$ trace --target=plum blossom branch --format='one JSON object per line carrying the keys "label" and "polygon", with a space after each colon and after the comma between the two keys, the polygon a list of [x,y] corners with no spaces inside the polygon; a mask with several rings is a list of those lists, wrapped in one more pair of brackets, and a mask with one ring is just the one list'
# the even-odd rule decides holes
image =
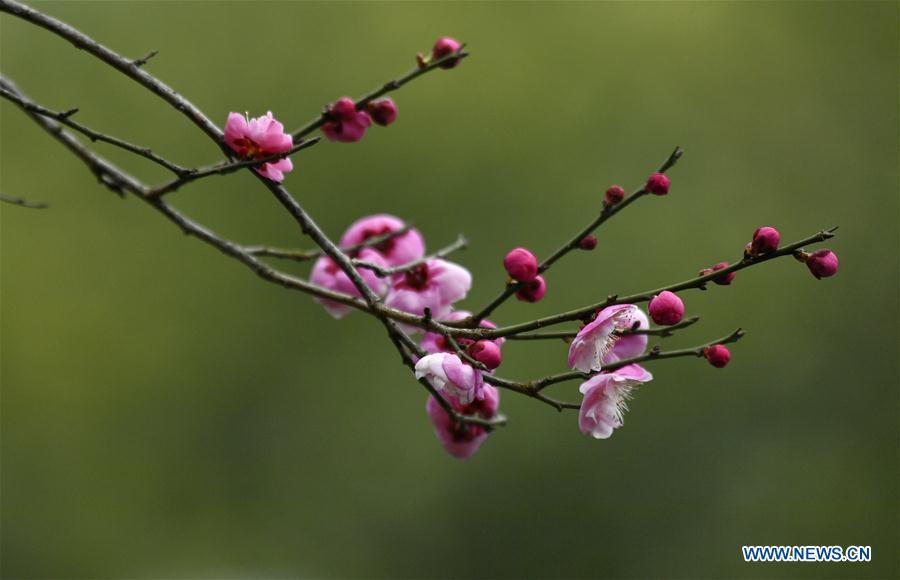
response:
{"label": "plum blossom branch", "polygon": [[[358,99],[341,98],[318,117],[289,136],[271,113],[253,120],[231,113],[223,133],[203,112],[158,79],[141,69],[155,51],[133,61],[125,58],[68,25],[12,0],[0,0],[0,9],[53,32],[121,72],[167,102],[199,128],[226,154],[226,161],[186,170],[146,149],[93,130],[70,119],[77,109],[58,113],[29,101],[11,82],[0,77],[0,95],[14,103],[85,163],[103,185],[121,195],[132,193],[182,230],[242,263],[264,280],[317,297],[337,317],[354,308],[367,313],[382,324],[402,360],[430,395],[427,411],[443,445],[457,457],[468,457],[491,429],[507,422],[498,412],[498,387],[530,397],[557,409],[581,409],[579,429],[596,437],[606,437],[621,424],[622,404],[633,386],[653,379],[638,363],[680,357],[703,356],[717,369],[727,365],[731,354],[724,346],[744,336],[740,329],[719,340],[686,349],[663,351],[658,345],[646,353],[647,335],[666,337],[697,322],[697,317],[682,320],[685,306],[673,291],[706,288],[707,282],[730,285],[736,271],[788,254],[804,262],[816,278],[832,276],[837,270],[837,257],[827,249],[808,254],[801,247],[832,238],[835,227],[778,249],[780,234],[772,227],[759,228],[740,262],[720,263],[689,280],[629,296],[610,295],[605,301],[550,316],[498,328],[484,318],[515,293],[524,300],[538,301],[547,290],[541,274],[575,248],[590,250],[597,246],[593,232],[606,221],[647,193],[665,195],[669,182],[665,174],[684,153],[677,147],[656,173],[628,197],[618,185],[607,191],[607,201],[599,215],[541,263],[523,247],[512,251],[503,265],[516,282],[510,282],[501,294],[475,315],[452,308],[471,288],[471,273],[441,258],[467,245],[464,237],[426,257],[423,237],[394,216],[378,215],[357,221],[341,239],[342,247],[332,241],[281,182],[292,167],[288,156],[319,141],[303,137],[320,128],[331,141],[357,142],[372,122],[387,127],[397,116],[397,108],[391,99],[375,100],[435,68],[451,68],[468,55],[457,41],[445,36],[434,45],[431,58],[419,57],[419,67]],[[198,179],[253,168],[253,174],[319,249],[285,250],[263,246],[243,246],[194,221],[163,200],[164,195]],[[494,375],[504,337],[526,340],[572,339],[568,365],[576,370],[522,383]],[[133,152],[171,170],[177,178],[152,188],[98,155],[63,127]],[[553,399],[540,392],[547,386],[572,379],[585,379],[579,390],[586,396],[581,404]],[[304,261],[318,258],[308,281],[286,274],[261,260],[267,257]],[[576,320],[587,323],[577,332],[530,332],[544,327]],[[405,329],[409,326],[427,331],[419,345]],[[659,327],[649,327],[648,317],[633,304],[649,301],[648,314]],[[328,302],[345,309],[338,313]]]}
{"label": "plum blossom branch", "polygon": [[505,337],[561,323],[584,319],[600,309],[617,304],[635,304],[649,301],[656,295],[664,291],[673,292],[688,289],[703,289],[710,281],[732,272],[736,272],[780,257],[792,255],[805,246],[815,243],[819,243],[832,238],[837,227],[833,227],[819,232],[771,252],[755,256],[745,256],[739,261],[725,268],[681,282],[626,296],[611,295],[603,301],[558,314],[496,329],[472,328],[459,328],[463,323],[452,322],[444,323],[455,328],[452,332],[457,336],[465,336],[473,338],[492,338]]}
{"label": "plum blossom branch", "polygon": [[[610,372],[632,364],[636,364],[651,361],[691,356],[702,357],[706,348],[715,345],[723,345],[737,342],[745,335],[745,331],[739,328],[722,338],[689,348],[665,351],[660,350],[658,346],[643,355],[620,360],[603,366],[602,372]],[[589,378],[597,373],[585,373],[578,371],[570,371],[545,377],[531,382],[526,386],[536,391],[540,391],[550,385],[565,381]]]}
{"label": "plum blossom branch", "polygon": [[[539,264],[537,270],[538,275],[545,273],[558,260],[573,250],[579,248],[582,241],[606,221],[632,203],[649,192],[645,184],[637,189],[630,195],[617,204],[605,204],[603,209],[597,217],[574,236]],[[522,287],[522,282],[511,281],[497,297],[467,321],[469,326],[477,326],[477,322],[489,315]],[[659,168],[658,173],[663,174],[676,164],[685,151],[677,146]]]}
{"label": "plum blossom branch", "polygon": [[[624,331],[617,332],[617,334],[624,336],[629,335],[653,335],[663,337],[668,337],[673,335],[676,330],[686,328],[694,324],[700,320],[699,315],[686,319],[672,326],[666,326],[644,329],[636,328]],[[576,336],[578,332],[572,331],[560,331],[558,332],[549,332],[514,334],[506,337],[511,340],[544,340],[555,339],[570,340]]]}
{"label": "plum blossom branch", "polygon": [[[425,74],[450,62],[465,58],[470,54],[464,50],[464,44],[459,49],[437,59],[433,59],[426,64],[418,66],[395,80],[388,81],[378,88],[368,93],[354,102],[356,109],[361,111],[370,102],[398,89],[413,80]],[[329,121],[328,109],[325,109],[318,118],[311,121],[299,129],[293,132],[292,136],[295,141],[313,132]]]}

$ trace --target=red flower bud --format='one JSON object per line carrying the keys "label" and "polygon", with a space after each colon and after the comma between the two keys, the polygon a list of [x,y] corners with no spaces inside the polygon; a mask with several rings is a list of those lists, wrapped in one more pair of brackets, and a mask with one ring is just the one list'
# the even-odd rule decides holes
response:
{"label": "red flower bud", "polygon": [[718,344],[706,348],[703,353],[705,357],[711,365],[717,368],[724,368],[729,362],[731,357],[730,352],[724,345]]}
{"label": "red flower bud", "polygon": [[780,239],[780,234],[778,230],[772,227],[765,226],[757,229],[754,233],[750,246],[750,253],[753,255],[768,253],[777,250]]}
{"label": "red flower bud", "polygon": [[538,261],[534,254],[524,248],[519,247],[510,251],[504,259],[504,266],[509,276],[518,281],[524,281],[534,279],[538,272]]}
{"label": "red flower bud", "polygon": [[546,293],[546,282],[542,276],[537,276],[532,280],[526,281],[522,283],[522,286],[516,294],[517,299],[532,303],[540,301]]}
{"label": "red flower bud", "polygon": [[382,126],[387,126],[394,122],[397,116],[398,112],[397,106],[391,98],[385,98],[370,102],[367,106],[367,110],[375,123]]}
{"label": "red flower bud", "polygon": [[[450,37],[441,37],[436,42],[432,50],[432,56],[434,60],[437,60],[458,51],[462,46],[460,42]],[[449,69],[455,67],[460,62],[460,58],[448,60],[448,61],[439,65],[442,68]]]}
{"label": "red flower bud", "polygon": [[621,186],[617,185],[613,185],[606,190],[605,195],[605,201],[608,206],[612,206],[616,205],[622,201],[625,196],[625,191]]}
{"label": "red flower bud", "polygon": [[677,295],[669,291],[663,291],[651,300],[648,307],[648,312],[655,323],[667,326],[676,324],[682,320],[685,309],[683,302]]}
{"label": "red flower bud", "polygon": [[668,193],[670,185],[670,181],[668,177],[661,173],[654,173],[649,176],[644,189],[656,195],[665,195]]}
{"label": "red flower bud", "polygon": [[468,349],[468,353],[471,357],[485,365],[488,369],[492,370],[500,366],[502,359],[501,349],[496,343],[490,340],[481,340],[471,345]]}
{"label": "red flower bud", "polygon": [[806,264],[812,274],[818,279],[832,276],[838,271],[838,258],[830,249],[821,249],[814,252],[807,257]]}

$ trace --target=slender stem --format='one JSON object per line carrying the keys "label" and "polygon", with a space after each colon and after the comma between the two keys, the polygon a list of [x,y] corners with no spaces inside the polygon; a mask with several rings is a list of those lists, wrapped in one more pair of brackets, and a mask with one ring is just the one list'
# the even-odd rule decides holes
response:
{"label": "slender stem", "polygon": [[271,162],[286,158],[299,151],[315,145],[321,140],[317,137],[312,139],[298,142],[290,150],[254,159],[247,159],[236,161],[225,161],[195,169],[186,170],[177,178],[153,189],[146,195],[150,198],[158,198],[168,193],[173,192],[188,183],[213,175],[226,175],[245,168],[255,168]]}
{"label": "slender stem", "polygon": [[[664,351],[655,348],[643,355],[621,360],[605,365],[601,372],[610,372],[628,365],[651,361],[690,356],[703,356],[705,348],[717,344],[727,344],[737,342],[745,335],[745,331],[739,328],[724,337],[696,346],[684,349]],[[580,371],[570,371],[548,376],[528,383],[527,387],[536,391],[540,391],[550,385],[570,380],[580,379],[585,380],[598,373],[584,373]]]}
{"label": "slender stem", "polygon": [[[600,214],[591,222],[539,264],[538,273],[543,274],[558,260],[573,250],[578,248],[582,239],[590,234],[606,221],[649,192],[642,185],[621,202],[612,206],[605,205]],[[488,316],[521,288],[521,282],[510,282],[491,302],[465,322],[468,327],[475,327],[479,321]],[[683,154],[683,150],[677,146],[657,171],[663,174],[676,164]]]}
{"label": "slender stem", "polygon": [[141,59],[133,60],[125,58],[67,24],[14,0],[0,0],[0,11],[8,13],[46,29],[70,42],[77,48],[85,51],[118,70],[164,100],[185,116],[225,150],[221,130],[194,105],[167,85],[140,68]]}
{"label": "slender stem", "polygon": [[[616,333],[623,336],[632,335],[650,335],[664,337],[672,336],[676,330],[684,329],[694,324],[700,320],[699,315],[686,319],[672,326],[666,326],[643,329],[631,329],[623,331]],[[572,340],[578,333],[574,331],[561,331],[559,332],[547,332],[519,334],[510,335],[507,338],[511,340],[544,340],[555,339]]]}
{"label": "slender stem", "polygon": [[29,101],[25,100],[19,95],[5,88],[0,87],[0,96],[18,105],[25,110],[51,119],[83,134],[93,141],[105,142],[150,160],[178,175],[186,174],[188,170],[156,154],[149,148],[135,145],[115,137],[99,132],[71,119],[78,109],[73,109],[63,112],[53,111]]}
{"label": "slender stem", "polygon": [[[464,51],[464,47],[439,59],[432,60],[424,66],[416,67],[397,79],[389,81],[355,101],[356,109],[361,111],[369,102],[396,90],[413,80],[449,61],[468,57],[469,53]],[[295,141],[313,132],[329,121],[327,108],[319,117],[311,121],[299,129],[294,131],[292,135]]]}
{"label": "slender stem", "polygon": [[394,267],[384,267],[369,261],[358,259],[353,259],[354,265],[372,270],[379,277],[388,277],[398,273],[409,271],[430,260],[439,258],[443,258],[458,250],[463,249],[467,246],[468,242],[461,234],[456,241],[441,249],[431,254],[410,262]]}
{"label": "slender stem", "polygon": [[746,256],[739,261],[725,268],[681,282],[626,296],[611,295],[604,301],[554,315],[500,328],[492,329],[471,328],[467,329],[459,328],[466,321],[442,323],[459,329],[453,334],[475,338],[493,338],[504,337],[566,322],[585,319],[597,310],[616,304],[638,303],[647,302],[660,292],[668,290],[673,292],[689,289],[705,289],[707,282],[728,273],[737,271],[781,257],[790,255],[807,245],[824,241],[834,237],[837,226],[819,232],[783,247],[773,252],[756,256]]}
{"label": "slender stem", "polygon": [[11,196],[0,194],[0,202],[2,202],[32,209],[45,209],[50,207],[49,203],[32,201],[19,197]]}
{"label": "slender stem", "polygon": [[[270,257],[303,262],[318,258],[324,254],[321,249],[287,249],[275,248],[267,246],[245,246],[244,249],[249,254],[262,257]],[[371,237],[360,243],[340,248],[347,254],[351,254],[360,250],[366,247],[375,247],[407,232],[411,229],[412,225],[407,225],[402,228],[395,231]]]}

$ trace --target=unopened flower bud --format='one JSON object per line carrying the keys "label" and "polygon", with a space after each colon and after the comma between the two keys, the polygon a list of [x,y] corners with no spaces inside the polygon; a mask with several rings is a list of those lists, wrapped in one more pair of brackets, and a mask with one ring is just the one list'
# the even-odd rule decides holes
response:
{"label": "unopened flower bud", "polygon": [[538,261],[534,254],[524,248],[519,247],[510,251],[504,259],[504,267],[510,277],[518,281],[525,281],[534,279],[538,272]]}
{"label": "unopened flower bud", "polygon": [[724,368],[729,362],[731,357],[730,352],[723,344],[715,344],[704,349],[703,353],[705,357],[711,365],[717,368]]}
{"label": "unopened flower bud", "polygon": [[624,199],[625,195],[625,191],[621,186],[617,185],[613,185],[606,190],[604,199],[606,204],[609,206],[613,206],[618,204]]}
{"label": "unopened flower bud", "polygon": [[595,235],[589,234],[582,238],[579,243],[579,246],[581,249],[589,251],[594,249],[597,245],[598,241]]}
{"label": "unopened flower bud", "polygon": [[468,353],[471,357],[485,365],[488,369],[492,370],[500,366],[502,359],[501,349],[493,340],[481,340],[471,345],[468,349]]}
{"label": "unopened flower bud", "polygon": [[356,117],[357,112],[355,102],[350,97],[346,97],[336,100],[329,108],[329,113],[333,120],[342,121],[353,121]]}
{"label": "unopened flower bud", "polygon": [[838,258],[830,249],[821,249],[809,254],[806,264],[812,274],[818,279],[829,277],[834,275],[838,269]]}
{"label": "unopened flower bud", "polygon": [[651,300],[648,307],[648,311],[653,321],[658,324],[667,326],[676,324],[682,320],[685,308],[681,299],[675,294],[669,291],[663,291]]}
{"label": "unopened flower bud", "polygon": [[387,126],[394,122],[397,116],[398,112],[397,106],[391,98],[385,98],[370,102],[367,106],[367,110],[375,123],[382,126]]}
{"label": "unopened flower bud", "polygon": [[780,241],[780,234],[776,228],[765,226],[757,229],[754,233],[750,246],[750,253],[754,255],[768,253],[776,250]]}
{"label": "unopened flower bud", "polygon": [[661,173],[652,173],[649,177],[644,188],[651,193],[657,195],[665,195],[668,193],[670,185],[670,181],[668,177]]}
{"label": "unopened flower bud", "polygon": [[[460,42],[450,37],[441,37],[436,42],[432,50],[432,55],[433,59],[437,60],[458,51],[462,46]],[[455,67],[460,61],[459,57],[455,59],[451,59],[446,62],[439,65],[442,68],[449,69]]]}
{"label": "unopened flower bud", "polygon": [[[713,282],[718,285],[730,285],[736,276],[736,272],[729,272],[712,279]],[[730,266],[729,262],[721,262],[714,265],[712,268],[708,268],[701,271],[701,275],[706,275],[716,271],[721,270]]]}
{"label": "unopened flower bud", "polygon": [[525,282],[524,281],[521,288],[516,294],[517,299],[532,303],[540,301],[546,293],[546,282],[542,276],[537,276],[533,279]]}

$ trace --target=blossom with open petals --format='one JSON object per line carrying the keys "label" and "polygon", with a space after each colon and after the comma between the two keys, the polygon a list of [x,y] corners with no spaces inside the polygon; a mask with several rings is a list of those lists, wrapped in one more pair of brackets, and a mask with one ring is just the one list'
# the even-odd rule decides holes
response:
{"label": "blossom with open petals", "polygon": [[[236,112],[229,113],[224,132],[224,138],[227,145],[242,158],[253,159],[260,159],[278,153],[284,153],[290,151],[293,146],[293,141],[290,135],[284,132],[284,126],[273,117],[271,110],[264,116],[250,119]],[[284,158],[279,160],[266,163],[253,169],[267,178],[277,182],[283,182],[284,174],[293,170],[293,166],[290,158]]]}
{"label": "blossom with open petals", "polygon": [[[310,281],[314,284],[332,290],[358,297],[362,296],[360,292],[343,270],[328,256],[322,256],[316,262],[311,272]],[[379,296],[383,296],[387,289],[388,284],[386,279],[378,277],[372,270],[364,268],[358,268],[358,272],[369,288]],[[323,305],[328,312],[334,317],[340,319],[352,310],[352,307],[329,299],[315,298],[315,301]],[[387,265],[380,253],[372,249],[364,248],[359,252],[359,258],[383,267]]]}
{"label": "blossom with open petals", "polygon": [[452,304],[464,298],[471,287],[472,279],[469,271],[457,264],[441,259],[430,259],[406,272],[398,274],[394,280],[385,302],[386,306],[417,315],[423,315],[426,308],[430,309],[433,317],[438,319],[449,313]]}
{"label": "blossom with open petals", "polygon": [[608,373],[599,373],[580,385],[580,392],[584,395],[579,414],[579,428],[582,432],[598,439],[608,438],[614,430],[622,426],[624,413],[627,409],[627,401],[631,398],[633,389],[641,384],[652,380],[652,375],[640,366],[632,364]]}
{"label": "blossom with open petals", "polygon": [[[426,406],[428,415],[438,439],[447,452],[459,459],[466,459],[474,455],[488,436],[488,431],[480,425],[464,424],[453,421],[447,412],[434,397],[429,396]],[[454,409],[465,415],[473,415],[488,419],[493,418],[497,413],[500,395],[497,389],[489,385],[484,385],[483,390],[484,395],[483,399],[474,401],[468,405],[454,405]]]}
{"label": "blossom with open petals", "polygon": [[568,366],[583,372],[600,371],[604,362],[628,357],[633,352],[642,352],[646,345],[646,335],[633,335],[620,352],[610,357],[613,348],[622,337],[617,332],[631,329],[636,321],[646,326],[646,318],[637,306],[629,304],[609,306],[600,311],[593,320],[582,328],[571,343],[568,355]]}
{"label": "blossom with open petals", "polygon": [[[392,215],[386,214],[375,214],[358,219],[350,226],[340,239],[340,245],[345,248],[361,244],[371,239],[403,230],[406,226],[403,220]],[[391,266],[400,266],[422,258],[425,252],[425,245],[421,233],[414,228],[410,228],[405,232],[392,237],[371,247],[381,253],[387,263]]]}
{"label": "blossom with open petals", "polygon": [[468,405],[474,401],[483,399],[483,377],[480,371],[465,363],[455,354],[441,352],[427,355],[419,360],[415,366],[415,378],[425,378],[436,390],[440,392],[451,402],[461,405]]}

